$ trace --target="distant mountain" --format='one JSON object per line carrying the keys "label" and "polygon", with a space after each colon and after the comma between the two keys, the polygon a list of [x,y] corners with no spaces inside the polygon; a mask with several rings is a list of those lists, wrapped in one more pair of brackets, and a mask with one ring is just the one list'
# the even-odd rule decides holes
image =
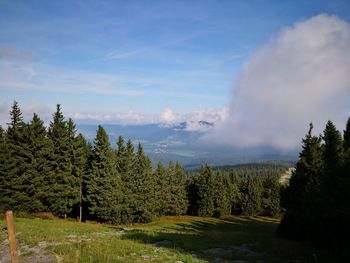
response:
{"label": "distant mountain", "polygon": [[[152,160],[153,164],[160,160],[165,163],[171,161],[178,161],[184,165],[192,168],[198,167],[205,162],[216,166],[273,160],[296,160],[297,153],[287,154],[283,154],[266,147],[261,147],[253,149],[235,149],[228,146],[204,144],[200,139],[203,133],[214,127],[214,124],[203,120],[198,122],[183,122],[175,124],[156,124],[134,125],[107,124],[103,125],[109,137],[112,146],[115,147],[117,140],[120,135],[126,139],[131,139],[136,146],[138,142],[142,143],[144,150]],[[77,124],[78,131],[84,134],[88,141],[93,142],[97,129],[97,125],[91,124]]]}

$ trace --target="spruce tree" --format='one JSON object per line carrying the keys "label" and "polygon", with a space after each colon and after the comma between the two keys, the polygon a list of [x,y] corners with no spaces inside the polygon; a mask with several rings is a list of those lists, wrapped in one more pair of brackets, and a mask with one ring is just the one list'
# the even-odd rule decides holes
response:
{"label": "spruce tree", "polygon": [[252,216],[259,215],[262,211],[262,196],[263,190],[261,178],[249,174],[243,183],[241,193],[242,191],[242,214],[244,215],[248,215]]}
{"label": "spruce tree", "polygon": [[231,213],[227,211],[231,209],[230,204],[230,199],[227,194],[227,192],[224,185],[223,174],[221,171],[216,171],[214,174],[215,179],[213,181],[213,186],[212,184],[213,190],[213,194],[214,210],[213,215],[216,217],[220,217],[220,216],[229,214]]}
{"label": "spruce tree", "polygon": [[174,166],[173,162],[170,161],[167,169],[164,175],[165,179],[162,183],[162,188],[163,196],[162,194],[163,204],[163,215],[180,215],[185,213],[187,209],[188,204],[185,186],[185,177],[183,169],[179,163],[177,162],[175,166]]}
{"label": "spruce tree", "polygon": [[96,137],[94,141],[94,147],[92,155],[91,168],[87,184],[87,196],[86,196],[89,207],[89,212],[93,219],[101,222],[120,223],[121,219],[120,220],[121,184],[120,177],[116,170],[116,163],[114,151],[111,149],[108,136],[102,126],[98,126]]}
{"label": "spruce tree", "polygon": [[169,189],[170,185],[167,182],[166,169],[162,163],[161,161],[158,161],[156,169],[154,173],[155,183],[155,197],[156,207],[155,212],[157,216],[164,215],[166,214],[167,197],[169,194]]}
{"label": "spruce tree", "polygon": [[47,177],[46,184],[46,189],[45,204],[52,212],[60,216],[65,216],[72,211],[73,208],[76,204],[77,199],[76,186],[76,181],[72,173],[71,152],[72,141],[70,136],[72,132],[71,128],[67,124],[62,113],[60,105],[57,104],[56,111],[53,115],[53,119],[50,124],[48,132],[48,137],[50,138],[52,145],[52,155],[50,158],[50,172]]}
{"label": "spruce tree", "polygon": [[117,144],[117,170],[120,174],[122,183],[122,195],[121,218],[122,223],[132,223],[134,219],[133,214],[136,206],[135,201],[136,203],[135,195],[133,191],[134,190],[133,179],[135,171],[135,167],[136,159],[134,151],[134,147],[132,142],[130,139],[127,141],[126,148],[124,145],[124,139],[119,136]]}
{"label": "spruce tree", "polygon": [[302,239],[306,237],[308,229],[312,232],[316,232],[319,227],[317,223],[322,203],[320,195],[322,180],[322,174],[323,166],[321,140],[319,137],[312,135],[313,126],[310,122],[309,132],[303,140],[302,150],[299,156],[299,159],[296,165],[296,169],[291,177],[289,186],[285,190],[282,200],[286,210],[279,226],[279,233],[291,238]]}
{"label": "spruce tree", "polygon": [[214,203],[213,178],[213,173],[212,169],[209,165],[205,164],[201,169],[200,176],[199,174],[198,181],[198,201],[197,199],[198,205],[197,203],[198,208],[197,215],[200,216],[212,216],[214,213]]}
{"label": "spruce tree", "polygon": [[3,194],[5,203],[6,203],[9,209],[24,211],[28,211],[28,204],[32,201],[28,195],[28,189],[30,182],[30,177],[28,171],[30,171],[31,158],[27,143],[28,135],[28,125],[24,122],[20,108],[17,102],[15,100],[10,112],[11,121],[9,124],[6,136],[6,144],[8,152],[8,160],[6,161],[5,190]]}
{"label": "spruce tree", "polygon": [[280,212],[280,184],[277,177],[269,175],[265,179],[264,177],[263,183],[262,204],[262,215],[267,216],[276,217]]}
{"label": "spruce tree", "polygon": [[30,164],[27,170],[29,177],[30,182],[27,186],[27,193],[31,198],[31,202],[28,208],[28,211],[47,211],[48,208],[44,205],[46,192],[45,182],[46,184],[47,175],[50,171],[50,164],[49,159],[52,155],[52,146],[51,142],[48,138],[46,129],[42,120],[41,120],[35,112],[31,121],[28,126],[28,135],[26,141],[27,148],[29,152],[30,160],[29,159]]}
{"label": "spruce tree", "polygon": [[[343,139],[340,133],[332,122],[329,120],[323,134],[324,145],[323,154],[324,165],[323,176],[322,194],[324,207],[324,212],[321,216],[321,221],[323,232],[322,239],[326,240],[334,247],[338,246],[338,240],[340,236],[343,236],[343,231],[342,226],[347,224],[343,220],[344,216],[346,217],[343,212],[344,197],[350,189],[344,189],[343,186],[344,181],[342,176],[343,158],[344,156]],[[349,200],[346,200],[347,206]]]}
{"label": "spruce tree", "polygon": [[76,138],[73,137],[72,146],[72,152],[71,161],[73,166],[72,173],[75,179],[75,183],[74,187],[76,195],[77,195],[75,199],[76,207],[75,215],[78,215],[80,223],[84,215],[88,214],[84,210],[83,212],[84,192],[85,180],[87,179],[89,170],[90,148],[87,142],[82,134],[79,134]]}
{"label": "spruce tree", "polygon": [[182,215],[186,213],[188,206],[188,202],[186,190],[186,180],[184,168],[181,166],[179,162],[176,162],[174,172],[175,170],[175,186],[174,197],[177,202],[176,205],[175,215]]}
{"label": "spruce tree", "polygon": [[154,190],[154,183],[152,171],[152,167],[150,159],[144,154],[143,149],[141,144],[139,142],[137,150],[135,164],[135,171],[132,177],[132,182],[133,198],[135,201],[135,206],[133,209],[133,220],[136,222],[148,222],[152,220],[153,214],[156,209],[154,197],[155,197]]}

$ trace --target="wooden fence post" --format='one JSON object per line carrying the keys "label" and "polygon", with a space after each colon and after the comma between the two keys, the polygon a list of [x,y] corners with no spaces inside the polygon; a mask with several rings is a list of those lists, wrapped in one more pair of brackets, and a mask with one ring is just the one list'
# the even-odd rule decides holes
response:
{"label": "wooden fence post", "polygon": [[17,263],[19,262],[18,259],[16,248],[15,228],[14,223],[13,215],[12,211],[7,211],[6,214],[7,228],[8,234],[9,244],[11,255],[12,263]]}

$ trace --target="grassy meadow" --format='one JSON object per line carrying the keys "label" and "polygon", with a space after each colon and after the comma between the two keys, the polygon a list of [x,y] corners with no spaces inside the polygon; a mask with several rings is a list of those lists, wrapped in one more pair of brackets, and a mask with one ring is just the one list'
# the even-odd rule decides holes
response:
{"label": "grassy meadow", "polygon": [[[337,262],[334,256],[317,250],[308,244],[289,241],[277,237],[275,233],[279,220],[262,217],[240,217],[232,216],[220,218],[207,218],[184,216],[177,217],[163,217],[151,223],[142,225],[114,226],[92,223],[81,223],[60,219],[38,219],[16,218],[16,223],[17,240],[20,253],[21,262],[157,262],[230,262],[236,260],[243,260],[250,262]],[[6,247],[6,231],[2,228],[6,227],[5,220],[0,220],[1,229],[0,240],[3,251]]]}

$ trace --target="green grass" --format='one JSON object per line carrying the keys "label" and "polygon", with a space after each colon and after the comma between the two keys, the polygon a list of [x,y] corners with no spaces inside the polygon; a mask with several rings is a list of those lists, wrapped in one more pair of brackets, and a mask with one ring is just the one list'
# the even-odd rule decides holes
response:
{"label": "green grass", "polygon": [[[205,218],[183,216],[179,217],[164,217],[152,223],[141,225],[125,226],[132,231],[120,233],[120,227],[91,223],[79,223],[71,221],[57,219],[51,220],[15,218],[17,237],[19,247],[28,246],[36,246],[39,242],[46,241],[48,245],[47,250],[55,255],[58,262],[173,262],[177,261],[188,262],[209,262],[219,257],[224,261],[242,259],[253,263],[260,259],[264,262],[342,262],[336,260],[335,256],[315,249],[308,244],[289,241],[277,237],[275,233],[279,220],[260,217],[236,217],[232,216],[219,219],[215,218]],[[229,246],[239,246],[243,244],[248,244],[250,249],[262,255],[252,256],[233,249]],[[220,255],[210,254],[207,249],[220,248],[230,252]],[[171,241],[163,247],[158,247],[151,244],[164,240]],[[6,237],[6,231],[1,231],[0,238],[1,243]],[[5,227],[5,221],[0,221],[1,228]]]}

